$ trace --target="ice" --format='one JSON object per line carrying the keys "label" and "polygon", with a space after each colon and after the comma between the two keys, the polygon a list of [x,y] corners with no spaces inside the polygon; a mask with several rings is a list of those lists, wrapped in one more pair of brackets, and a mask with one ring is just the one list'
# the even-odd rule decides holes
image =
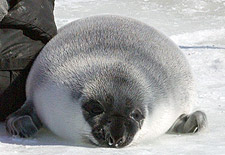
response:
{"label": "ice", "polygon": [[[225,27],[224,27],[220,29],[209,29],[197,31],[195,31],[191,33],[184,33],[176,35],[172,35],[171,38],[174,41],[178,44],[181,45],[215,45],[224,45]],[[197,36],[199,37],[196,37]]]}
{"label": "ice", "polygon": [[[204,132],[194,135],[164,135],[152,141],[138,143],[122,149],[100,148],[89,144],[85,145],[81,144],[76,146],[57,137],[47,130],[43,129],[34,137],[29,139],[22,139],[8,136],[5,130],[4,123],[0,124],[0,155],[22,154],[25,155],[31,154],[35,155],[43,154],[47,155],[54,154],[64,154],[68,155],[75,154],[125,154],[133,155],[146,154],[167,154],[173,155],[178,154],[204,155],[225,154],[225,72],[225,49],[210,49],[204,48],[202,49],[182,49],[187,57],[191,65],[196,81],[198,96],[198,102],[195,109],[200,109],[206,112],[208,119],[208,127]],[[167,0],[169,1],[161,0],[56,0],[55,15],[58,28],[74,20],[88,16],[103,14],[114,14],[133,17],[155,27],[169,36],[179,45],[194,46],[209,46],[225,46],[225,0]]]}

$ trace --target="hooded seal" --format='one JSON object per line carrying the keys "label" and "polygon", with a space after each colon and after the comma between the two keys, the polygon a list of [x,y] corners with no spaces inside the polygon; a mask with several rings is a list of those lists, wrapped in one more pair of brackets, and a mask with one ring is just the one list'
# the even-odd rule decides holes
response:
{"label": "hooded seal", "polygon": [[115,16],[96,16],[78,20],[69,24],[62,28],[59,32],[43,49],[35,61],[28,77],[26,88],[26,94],[27,98],[26,102],[22,108],[8,117],[6,123],[7,131],[13,135],[18,135],[22,137],[28,137],[34,134],[44,125],[57,135],[64,138],[75,141],[84,141],[89,140],[96,144],[101,146],[122,147],[127,145],[141,137],[153,138],[165,133],[194,133],[200,130],[206,126],[206,117],[204,113],[200,111],[191,113],[192,106],[195,101],[196,91],[195,93],[192,74],[186,58],[179,48],[167,37],[155,29],[141,22],[130,18]]}

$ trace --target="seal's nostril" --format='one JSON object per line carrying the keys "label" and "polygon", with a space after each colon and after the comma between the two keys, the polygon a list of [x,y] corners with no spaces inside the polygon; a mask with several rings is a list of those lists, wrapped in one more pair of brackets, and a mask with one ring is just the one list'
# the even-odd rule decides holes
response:
{"label": "seal's nostril", "polygon": [[123,139],[121,139],[118,143],[118,144],[122,144],[123,143]]}
{"label": "seal's nostril", "polygon": [[120,145],[124,142],[124,138],[122,136],[121,138],[117,140],[116,144],[119,145]]}
{"label": "seal's nostril", "polygon": [[117,139],[117,140],[113,138],[114,137],[110,135],[109,137],[108,135],[107,142],[108,140],[108,145],[111,147],[116,147],[117,148],[121,146],[122,146],[125,141],[125,138],[123,137]]}
{"label": "seal's nostril", "polygon": [[109,143],[109,146],[112,146],[114,143],[114,141],[112,137],[110,135],[108,143],[109,141],[108,145]]}

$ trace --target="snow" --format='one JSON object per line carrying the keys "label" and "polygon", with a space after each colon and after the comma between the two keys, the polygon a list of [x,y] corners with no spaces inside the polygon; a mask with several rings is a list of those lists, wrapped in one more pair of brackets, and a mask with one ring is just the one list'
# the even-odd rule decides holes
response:
{"label": "snow", "polygon": [[[225,120],[224,122],[225,115],[225,49],[210,49],[204,48],[202,49],[182,49],[191,64],[196,81],[198,96],[198,102],[196,108],[202,110],[207,114],[208,120],[208,128],[203,132],[193,135],[163,135],[155,140],[136,144],[121,149],[103,148],[97,147],[90,144],[86,144],[74,145],[55,136],[46,129],[42,129],[35,137],[27,139],[22,139],[8,136],[3,123],[0,124],[0,155],[31,154],[44,154],[48,155],[53,154],[107,154],[127,154],[131,155],[144,154],[196,154],[201,155],[210,154],[225,154]],[[101,14],[115,14],[132,17],[138,19],[155,27],[169,36],[179,45],[194,46],[200,46],[204,45],[209,46],[225,46],[225,0],[201,0],[197,1],[193,0],[172,0],[168,1],[158,0],[71,0],[56,0],[55,14],[57,26],[60,27],[71,21],[87,16]]]}

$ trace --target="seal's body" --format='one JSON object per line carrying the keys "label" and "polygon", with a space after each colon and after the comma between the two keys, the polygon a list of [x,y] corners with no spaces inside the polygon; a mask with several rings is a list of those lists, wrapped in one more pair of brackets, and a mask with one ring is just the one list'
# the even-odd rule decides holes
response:
{"label": "seal's body", "polygon": [[[61,29],[56,37],[49,42],[37,57],[28,77],[26,90],[27,98],[26,104],[22,109],[27,109],[27,106],[33,109],[32,114],[36,117],[30,117],[30,121],[33,126],[40,126],[41,122],[56,134],[65,138],[75,140],[87,138],[100,145],[105,145],[120,147],[130,144],[134,137],[139,133],[151,138],[162,134],[168,131],[175,132],[193,132],[205,125],[205,114],[201,112],[194,113],[195,117],[190,120],[188,115],[181,114],[189,114],[193,103],[195,103],[195,93],[192,76],[189,65],[184,55],[176,45],[167,37],[153,28],[143,23],[129,18],[114,16],[96,16],[75,21]],[[12,126],[15,115],[8,118],[8,130],[12,133],[9,126]],[[203,118],[204,122],[196,125],[196,121],[199,116]],[[185,124],[189,120],[189,125]],[[179,116],[181,117],[176,121]]]}

